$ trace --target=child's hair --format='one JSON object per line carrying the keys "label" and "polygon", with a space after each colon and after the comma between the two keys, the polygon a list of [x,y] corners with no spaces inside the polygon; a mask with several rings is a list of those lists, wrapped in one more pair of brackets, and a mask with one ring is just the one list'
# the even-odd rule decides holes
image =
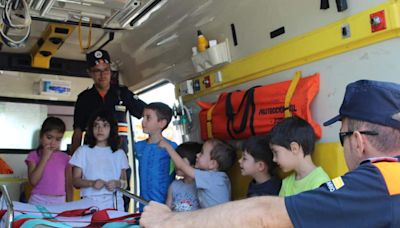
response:
{"label": "child's hair", "polygon": [[94,122],[98,119],[108,122],[110,126],[110,131],[109,136],[107,140],[108,146],[110,146],[113,152],[117,151],[118,150],[120,146],[120,142],[118,134],[117,123],[117,122],[112,112],[108,110],[104,109],[100,109],[94,113],[91,117],[88,123],[88,129],[86,139],[87,143],[91,149],[92,148],[97,145],[97,141],[93,134]]}
{"label": "child's hair", "polygon": [[277,173],[275,173],[276,169],[276,164],[273,160],[273,154],[270,148],[269,143],[270,139],[269,141],[270,136],[268,135],[266,135],[261,136],[253,136],[245,140],[242,145],[242,150],[247,152],[247,153],[253,157],[256,162],[259,161],[264,162],[267,166],[269,175],[273,176]]}
{"label": "child's hair", "polygon": [[[39,136],[42,137],[46,132],[50,131],[55,130],[61,133],[64,133],[66,129],[65,123],[60,118],[54,117],[47,117],[43,123],[40,130]],[[43,146],[39,145],[39,149],[40,148]]]}
{"label": "child's hair", "polygon": [[181,144],[176,148],[176,152],[183,158],[187,158],[190,164],[190,165],[194,166],[196,162],[196,155],[201,152],[202,146],[202,144],[197,142],[186,142]]}
{"label": "child's hair", "polygon": [[304,153],[304,156],[309,155],[313,152],[315,147],[316,137],[312,127],[309,123],[299,117],[293,116],[294,117],[285,118],[273,128],[270,132],[270,145],[278,145],[284,147],[289,150],[291,149],[290,146],[291,143],[294,142],[298,143],[301,147]]}
{"label": "child's hair", "polygon": [[64,133],[66,128],[65,123],[60,118],[54,117],[47,117],[43,123],[41,127],[40,133],[40,137],[42,137],[45,133],[49,131],[56,130],[61,133]]}
{"label": "child's hair", "polygon": [[211,139],[206,141],[206,143],[211,143],[212,147],[210,154],[210,158],[217,161],[219,167],[219,171],[223,171],[225,172],[229,170],[235,162],[236,160],[236,150],[234,147],[227,143],[221,140],[217,139]]}
{"label": "child's hair", "polygon": [[161,102],[154,102],[145,106],[145,109],[149,109],[155,111],[156,115],[157,115],[158,121],[165,120],[166,120],[167,123],[166,124],[162,130],[166,129],[172,118],[173,113],[171,108],[167,105]]}

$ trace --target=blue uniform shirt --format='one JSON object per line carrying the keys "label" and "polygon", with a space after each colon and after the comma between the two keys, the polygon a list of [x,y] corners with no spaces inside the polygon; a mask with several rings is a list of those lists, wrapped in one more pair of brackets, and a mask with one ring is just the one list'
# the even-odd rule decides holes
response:
{"label": "blue uniform shirt", "polygon": [[[174,172],[170,174],[170,163],[171,159],[167,151],[159,147],[158,144],[151,144],[144,140],[145,141],[140,141],[135,144],[136,154],[139,164],[140,193],[140,194],[144,199],[156,201],[161,203],[165,203],[168,191],[168,188],[175,176]],[[175,149],[177,145],[173,142],[165,139]],[[140,209],[144,208],[141,205]]]}
{"label": "blue uniform shirt", "polygon": [[334,179],[328,182],[317,189],[305,192],[285,198],[285,203],[290,219],[295,227],[381,227],[400,227],[400,163],[399,158],[387,158],[368,160],[361,163],[359,167],[343,176]]}

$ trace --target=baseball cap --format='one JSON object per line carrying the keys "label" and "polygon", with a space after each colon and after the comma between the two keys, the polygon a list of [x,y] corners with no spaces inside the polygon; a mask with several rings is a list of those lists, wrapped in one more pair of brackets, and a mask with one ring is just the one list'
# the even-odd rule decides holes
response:
{"label": "baseball cap", "polygon": [[340,114],[322,124],[328,126],[340,120],[344,117],[365,121],[390,127],[400,129],[400,84],[379,81],[367,80],[360,80],[349,84],[346,88],[344,99],[339,111]]}
{"label": "baseball cap", "polygon": [[110,61],[110,57],[107,51],[98,49],[92,52],[86,54],[86,58],[89,69],[90,68],[100,63],[106,63],[110,64],[111,60]]}

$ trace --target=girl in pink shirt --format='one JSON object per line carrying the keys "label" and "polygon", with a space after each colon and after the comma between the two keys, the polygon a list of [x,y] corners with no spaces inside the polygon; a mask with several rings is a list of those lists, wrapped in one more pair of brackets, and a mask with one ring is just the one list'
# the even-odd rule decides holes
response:
{"label": "girl in pink shirt", "polygon": [[25,161],[28,167],[28,174],[29,182],[33,187],[29,201],[30,204],[39,205],[54,205],[63,203],[72,200],[72,171],[71,167],[68,163],[70,158],[66,153],[60,151],[60,144],[65,131],[65,124],[61,119],[54,117],[48,117],[43,123],[40,132],[39,142],[40,141],[38,149],[30,152]]}

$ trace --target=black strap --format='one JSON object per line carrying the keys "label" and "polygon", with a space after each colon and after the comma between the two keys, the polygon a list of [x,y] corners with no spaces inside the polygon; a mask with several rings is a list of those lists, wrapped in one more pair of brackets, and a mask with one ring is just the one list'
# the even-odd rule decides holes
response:
{"label": "black strap", "polygon": [[[235,135],[239,134],[245,131],[247,124],[249,116],[249,111],[251,111],[250,121],[249,125],[251,132],[252,135],[255,135],[254,125],[253,127],[255,110],[254,94],[255,88],[259,87],[260,86],[256,86],[251,88],[246,91],[242,98],[239,106],[235,114],[235,112],[234,112],[231,100],[232,93],[228,93],[226,100],[226,110],[227,122],[227,126],[226,128],[228,133],[232,139],[235,139]],[[240,125],[239,129],[235,129],[234,126],[234,118],[236,114],[240,113],[243,108],[243,116]]]}

